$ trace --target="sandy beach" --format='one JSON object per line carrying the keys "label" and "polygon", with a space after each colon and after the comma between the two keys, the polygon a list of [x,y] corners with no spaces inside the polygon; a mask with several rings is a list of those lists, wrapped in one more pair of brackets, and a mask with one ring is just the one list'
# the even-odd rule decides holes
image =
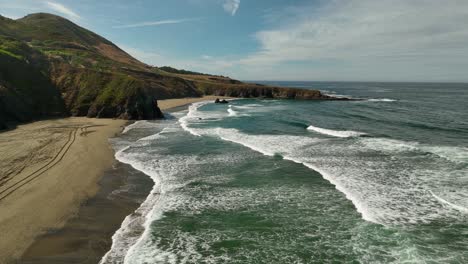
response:
{"label": "sandy beach", "polygon": [[232,97],[216,96],[205,96],[201,97],[187,98],[169,99],[163,100],[158,100],[158,104],[161,110],[164,111],[170,110],[176,108],[189,105],[196,102],[207,101],[213,101],[217,99],[217,98],[222,99],[232,99]]}
{"label": "sandy beach", "polygon": [[0,248],[0,263],[9,263],[20,257],[25,250],[29,247],[37,236],[51,229],[63,226],[66,221],[77,212],[81,204],[87,199],[95,194],[98,188],[97,184],[105,169],[109,168],[114,163],[113,152],[108,142],[108,138],[113,136],[120,132],[126,121],[122,120],[75,118],[40,121],[18,126],[16,129],[0,133]]}
{"label": "sandy beach", "polygon": [[[107,241],[102,243],[107,247],[111,236],[118,227],[125,216],[137,208],[138,204],[130,204],[125,200],[108,202],[107,195],[122,184],[128,173],[125,168],[118,172],[112,172],[112,165],[116,163],[108,139],[118,134],[126,124],[126,120],[94,119],[76,117],[70,118],[39,121],[19,126],[12,130],[0,132],[0,206],[0,263],[10,263],[21,258],[24,263],[42,263],[44,259],[50,260],[51,256],[64,255],[74,251],[73,258],[79,255],[94,253],[94,257],[107,250],[107,248],[91,251],[82,251],[90,245],[68,246],[84,240]],[[194,102],[227,98],[228,97],[207,96],[196,98],[186,98],[159,100],[159,106],[164,111],[169,111],[187,106]],[[108,210],[108,217],[99,220],[102,224],[95,223],[103,210]],[[76,229],[82,230],[77,235]],[[100,233],[96,236],[98,226]]]}

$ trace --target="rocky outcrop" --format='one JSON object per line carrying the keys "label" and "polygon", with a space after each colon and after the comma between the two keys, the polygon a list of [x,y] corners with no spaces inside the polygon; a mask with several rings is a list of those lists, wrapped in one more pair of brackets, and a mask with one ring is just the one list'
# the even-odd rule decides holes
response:
{"label": "rocky outcrop", "polygon": [[222,100],[221,101],[218,97],[215,101],[216,104],[228,104],[228,101],[224,99]]}
{"label": "rocky outcrop", "polygon": [[274,87],[255,84],[226,85],[199,83],[198,84],[202,89],[205,94],[220,96],[247,98],[265,98],[288,99],[318,100],[350,100],[346,98],[337,98],[328,96],[323,94],[317,90],[311,90],[280,87]]}
{"label": "rocky outcrop", "polygon": [[163,113],[159,107],[157,99],[154,99],[153,104],[153,118],[159,119],[164,118],[164,114]]}
{"label": "rocky outcrop", "polygon": [[62,63],[58,62],[54,63],[50,74],[54,83],[61,91],[66,104],[72,115],[105,118],[144,119],[160,118],[162,116],[154,106],[154,98],[161,99],[184,97],[197,97],[202,95],[192,83],[181,78],[164,76],[149,72],[132,71],[126,70],[127,74],[104,72],[100,72],[88,69],[78,69]]}
{"label": "rocky outcrop", "polygon": [[135,98],[130,98],[122,105],[102,105],[99,107],[93,106],[88,110],[87,117],[106,118],[115,118],[115,117],[123,119],[140,120],[159,119],[163,119],[164,115],[160,109],[158,105],[157,100],[149,100],[145,97]]}

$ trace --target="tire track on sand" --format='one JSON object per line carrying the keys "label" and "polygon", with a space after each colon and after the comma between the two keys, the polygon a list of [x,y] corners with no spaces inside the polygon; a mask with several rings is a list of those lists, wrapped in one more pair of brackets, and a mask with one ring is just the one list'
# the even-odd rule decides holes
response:
{"label": "tire track on sand", "polygon": [[16,182],[0,192],[0,202],[12,194],[17,190],[31,182],[52,168],[62,160],[65,155],[69,150],[75,141],[79,128],[77,128],[69,133],[67,142],[63,145],[58,153],[51,160],[41,167],[17,182]]}

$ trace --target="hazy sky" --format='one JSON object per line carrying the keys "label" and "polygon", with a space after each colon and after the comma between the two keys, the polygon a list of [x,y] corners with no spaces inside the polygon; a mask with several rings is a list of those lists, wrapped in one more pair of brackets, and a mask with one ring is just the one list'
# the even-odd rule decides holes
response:
{"label": "hazy sky", "polygon": [[49,1],[33,0],[0,0],[0,14],[13,18],[18,18],[33,12],[48,12],[61,15],[107,38],[137,58],[149,64],[157,66],[169,65],[174,67],[225,75],[244,80],[340,80],[403,81],[468,81],[468,0],[257,0],[99,0],[53,0]]}

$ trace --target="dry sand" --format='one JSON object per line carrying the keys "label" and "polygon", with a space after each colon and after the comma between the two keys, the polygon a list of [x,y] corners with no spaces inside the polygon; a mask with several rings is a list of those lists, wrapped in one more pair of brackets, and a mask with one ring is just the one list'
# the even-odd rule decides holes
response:
{"label": "dry sand", "polygon": [[213,101],[217,98],[222,99],[229,99],[232,97],[214,96],[205,96],[203,97],[190,98],[170,99],[162,100],[158,100],[158,104],[160,108],[162,111],[167,110],[174,108],[188,105],[196,102],[205,101]]}
{"label": "dry sand", "polygon": [[62,227],[68,219],[76,213],[83,202],[97,192],[99,180],[105,170],[112,166],[114,161],[113,152],[108,142],[108,138],[113,136],[120,132],[126,121],[122,120],[74,118],[41,121],[19,126],[13,130],[0,133],[0,263],[9,263],[20,257],[25,250],[31,245],[36,237],[50,229]]}

